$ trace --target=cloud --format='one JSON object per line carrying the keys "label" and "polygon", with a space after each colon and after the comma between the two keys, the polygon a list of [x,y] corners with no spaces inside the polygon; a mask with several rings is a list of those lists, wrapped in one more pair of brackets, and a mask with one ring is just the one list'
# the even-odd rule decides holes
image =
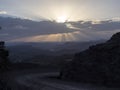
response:
{"label": "cloud", "polygon": [[27,27],[25,27],[21,25],[16,25],[16,26],[12,28],[16,29],[25,30],[29,28]]}
{"label": "cloud", "polygon": [[[120,0],[0,0],[0,8],[3,10],[7,10],[8,12],[17,16],[24,17],[29,17],[36,20],[37,19],[39,19],[40,20],[42,16],[42,19],[51,19],[51,18],[55,19],[63,14],[67,15],[69,18],[70,16],[69,20],[73,21],[73,20],[75,21],[87,19],[102,19],[109,18],[113,17],[120,16],[120,11],[119,13],[120,8],[120,4],[119,6]],[[109,5],[108,3],[109,1]]]}
{"label": "cloud", "polygon": [[120,17],[116,17],[111,19],[114,21],[120,21]]}
{"label": "cloud", "polygon": [[25,19],[11,18],[5,18],[1,17],[0,20],[0,24],[2,27],[2,29],[0,33],[0,39],[6,41],[11,42],[9,41],[28,42],[45,42],[49,41],[53,42],[58,41],[58,42],[71,41],[84,41],[97,40],[106,39],[110,38],[113,34],[120,31],[120,21],[107,20],[103,21],[85,21],[71,22],[67,22],[66,25],[61,23],[57,23],[49,21],[45,21],[37,22],[30,20]]}
{"label": "cloud", "polygon": [[7,14],[7,12],[5,11],[0,10],[0,14]]}
{"label": "cloud", "polygon": [[[35,36],[39,36],[41,37],[40,35],[42,35],[42,37],[44,36],[48,37],[46,35],[56,36],[55,35],[56,33],[59,37],[62,33],[70,33],[78,30],[74,29],[72,29],[67,27],[65,24],[61,23],[57,23],[49,21],[44,21],[38,22],[26,19],[14,18],[6,18],[0,17],[0,24],[2,27],[2,29],[0,33],[3,34],[2,36],[0,36],[1,39],[5,41],[8,41],[14,39],[25,38],[30,37],[34,38]],[[5,33],[9,33],[8,34],[7,36],[3,36]]]}
{"label": "cloud", "polygon": [[117,18],[117,20],[112,20],[98,21],[85,21],[71,22],[69,23],[71,26],[72,27],[79,29],[78,28],[81,30],[90,31],[109,31],[120,30],[120,22]]}

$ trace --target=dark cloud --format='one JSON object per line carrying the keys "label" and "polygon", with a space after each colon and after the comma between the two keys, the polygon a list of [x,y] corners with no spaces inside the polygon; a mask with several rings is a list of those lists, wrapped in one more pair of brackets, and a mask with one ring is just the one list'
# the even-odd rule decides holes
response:
{"label": "dark cloud", "polygon": [[116,21],[108,20],[106,21],[84,21],[72,22],[68,23],[71,24],[73,27],[78,28],[81,30],[84,29],[85,30],[89,30],[102,31],[109,31],[113,30],[111,31],[120,29],[120,21]]}
{"label": "dark cloud", "polygon": [[[6,18],[0,17],[0,26],[2,26],[2,30],[0,32],[0,38],[1,40],[10,41],[15,40],[15,41],[19,40],[24,41],[42,41],[40,40],[44,41],[43,39],[47,40],[45,41],[54,40],[61,40],[61,42],[63,37],[65,41],[66,40],[73,41],[71,40],[80,41],[86,41],[93,40],[106,39],[110,38],[111,35],[115,33],[120,31],[120,21],[114,21],[110,20],[104,21],[83,21],[73,22],[63,23],[59,23],[48,21],[44,21],[38,22],[30,20],[25,19],[13,18]],[[68,25],[69,24],[71,25]]]}
{"label": "dark cloud", "polygon": [[[13,18],[6,18],[0,17],[0,24],[2,27],[1,34],[0,38],[2,39],[9,40],[26,37],[41,35],[56,34],[64,33],[68,33],[73,32],[78,30],[71,29],[67,27],[66,26],[66,25],[62,23],[58,23],[49,21],[44,21],[38,22],[30,20],[25,19]],[[4,37],[2,36],[6,33],[8,33],[7,36]]]}

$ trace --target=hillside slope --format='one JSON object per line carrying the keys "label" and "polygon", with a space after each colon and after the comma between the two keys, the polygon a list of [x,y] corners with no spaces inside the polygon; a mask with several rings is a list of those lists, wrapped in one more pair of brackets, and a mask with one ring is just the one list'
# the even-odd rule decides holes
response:
{"label": "hillside slope", "polygon": [[101,83],[105,85],[107,84],[112,85],[120,85],[120,32],[112,36],[112,38],[106,42],[101,44],[99,44],[89,47],[90,48],[82,52],[76,54],[73,60],[62,69],[61,74],[61,78],[64,79],[79,81],[86,82],[97,83]]}

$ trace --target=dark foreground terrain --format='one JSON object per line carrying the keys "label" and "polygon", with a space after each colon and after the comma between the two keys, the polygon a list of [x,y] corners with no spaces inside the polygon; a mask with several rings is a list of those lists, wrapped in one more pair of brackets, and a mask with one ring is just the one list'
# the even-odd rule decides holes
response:
{"label": "dark foreground terrain", "polygon": [[[28,70],[28,68],[26,69],[27,68],[21,69],[17,69],[17,68],[15,65],[14,68],[16,68],[10,71],[5,72],[7,73],[4,72],[1,76],[3,80],[7,87],[10,87],[6,89],[0,89],[3,90],[119,90],[119,88],[110,88],[98,85],[97,86],[93,84],[85,83],[80,83],[74,82],[64,81],[58,78],[55,78],[59,76],[59,69],[57,68],[50,68],[49,66],[49,68],[38,66],[36,67],[31,67],[33,66],[32,64],[30,69],[30,67],[29,68]],[[29,64],[29,66],[31,65]]]}
{"label": "dark foreground terrain", "polygon": [[55,65],[50,66],[49,64],[48,66],[32,63],[19,63],[13,64],[8,61],[8,51],[4,48],[4,44],[2,41],[1,45],[2,44],[0,51],[0,59],[1,63],[0,72],[0,90],[120,90],[120,33],[116,33],[118,34],[113,35],[111,39],[104,43],[92,46],[88,49],[79,53],[77,53],[72,61],[67,61],[61,71],[60,66]]}
{"label": "dark foreground terrain", "polygon": [[61,74],[61,78],[64,79],[72,81],[70,80],[72,80],[80,82],[85,82],[89,83],[100,84],[105,86],[116,87],[120,87],[120,32],[114,35],[113,35],[111,39],[104,43],[95,45],[94,46],[90,46],[89,49],[86,50],[82,52],[76,54],[74,58],[70,63],[66,64],[64,68],[62,69]]}

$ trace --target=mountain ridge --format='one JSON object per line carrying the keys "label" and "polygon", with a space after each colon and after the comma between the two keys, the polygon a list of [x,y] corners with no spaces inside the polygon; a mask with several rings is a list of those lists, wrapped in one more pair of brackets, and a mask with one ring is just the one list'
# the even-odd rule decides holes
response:
{"label": "mountain ridge", "polygon": [[63,68],[60,75],[62,79],[73,80],[82,82],[99,83],[103,84],[104,85],[118,85],[119,87],[120,79],[120,32],[119,32],[115,34],[111,37],[111,39],[104,43],[99,44],[91,46],[86,50],[82,52],[78,53],[75,55],[73,60]]}

